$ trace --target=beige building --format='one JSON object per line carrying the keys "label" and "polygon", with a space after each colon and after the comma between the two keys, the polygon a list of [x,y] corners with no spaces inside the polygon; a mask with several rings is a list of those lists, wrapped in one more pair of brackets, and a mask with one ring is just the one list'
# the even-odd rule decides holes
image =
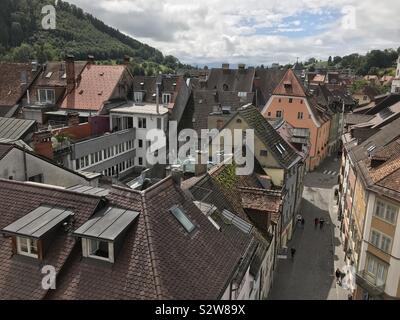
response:
{"label": "beige building", "polygon": [[357,287],[354,293],[355,299],[400,299],[400,221],[398,217],[400,205],[400,133],[400,118],[389,124],[359,145],[348,133],[343,137],[344,143],[344,148],[340,178],[340,201],[339,206],[342,219],[341,231],[347,262],[354,263],[357,272],[356,281]]}

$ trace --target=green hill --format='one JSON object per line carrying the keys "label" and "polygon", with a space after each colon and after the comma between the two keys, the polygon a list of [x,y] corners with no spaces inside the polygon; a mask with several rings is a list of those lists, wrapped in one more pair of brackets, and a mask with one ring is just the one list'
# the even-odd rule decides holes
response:
{"label": "green hill", "polygon": [[46,0],[0,0],[0,59],[11,61],[26,61],[32,59],[36,59],[42,62],[61,59],[67,54],[74,54],[77,59],[85,59],[90,54],[95,56],[96,60],[105,63],[117,63],[122,60],[123,56],[127,55],[133,58],[137,73],[153,73],[159,70],[166,72],[185,67],[173,56],[164,56],[159,50],[138,41],[105,24],[101,21],[76,6],[60,0],[56,7],[56,30],[44,30],[40,24],[44,16],[41,12],[43,6],[50,4],[54,5],[54,1]]}

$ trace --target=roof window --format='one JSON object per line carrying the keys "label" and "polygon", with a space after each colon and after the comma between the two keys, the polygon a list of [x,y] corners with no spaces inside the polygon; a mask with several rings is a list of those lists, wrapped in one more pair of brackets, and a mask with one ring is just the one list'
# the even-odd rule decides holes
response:
{"label": "roof window", "polygon": [[190,233],[195,229],[195,225],[193,224],[187,216],[178,206],[175,206],[171,208],[170,211],[185,229],[188,233]]}

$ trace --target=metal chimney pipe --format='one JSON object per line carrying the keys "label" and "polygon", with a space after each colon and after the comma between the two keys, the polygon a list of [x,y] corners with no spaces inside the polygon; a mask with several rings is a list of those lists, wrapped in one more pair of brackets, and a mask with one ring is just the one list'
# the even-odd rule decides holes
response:
{"label": "metal chimney pipe", "polygon": [[156,100],[157,114],[159,114],[159,86],[157,80],[156,82]]}

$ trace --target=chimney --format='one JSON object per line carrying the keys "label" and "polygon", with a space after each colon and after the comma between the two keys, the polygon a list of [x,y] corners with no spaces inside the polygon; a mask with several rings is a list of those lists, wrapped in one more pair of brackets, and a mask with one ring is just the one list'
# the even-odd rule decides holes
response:
{"label": "chimney", "polygon": [[94,55],[89,55],[88,54],[87,59],[88,64],[95,64],[95,62]]}
{"label": "chimney", "polygon": [[52,135],[51,131],[47,130],[43,131],[41,131],[33,133],[33,146],[35,153],[36,153],[50,159],[53,159],[53,150],[52,143],[51,139]]}
{"label": "chimney", "polygon": [[123,62],[124,65],[129,65],[130,61],[130,57],[126,55],[124,55]]}
{"label": "chimney", "polygon": [[222,63],[222,69],[227,70],[229,69],[229,63]]}
{"label": "chimney", "polygon": [[73,127],[79,125],[79,112],[75,111],[71,111],[67,113],[67,126],[69,127]]}
{"label": "chimney", "polygon": [[180,187],[181,186],[182,176],[182,170],[181,172],[180,168],[175,167],[171,169],[171,176],[175,184]]}
{"label": "chimney", "polygon": [[72,55],[67,55],[66,60],[66,71],[67,89],[67,93],[69,93],[74,89],[75,85],[75,75],[74,60],[74,56]]}
{"label": "chimney", "polygon": [[195,176],[199,176],[204,174],[207,173],[207,163],[204,164],[202,160],[203,155],[205,152],[199,150],[196,152],[196,156],[195,171]]}

